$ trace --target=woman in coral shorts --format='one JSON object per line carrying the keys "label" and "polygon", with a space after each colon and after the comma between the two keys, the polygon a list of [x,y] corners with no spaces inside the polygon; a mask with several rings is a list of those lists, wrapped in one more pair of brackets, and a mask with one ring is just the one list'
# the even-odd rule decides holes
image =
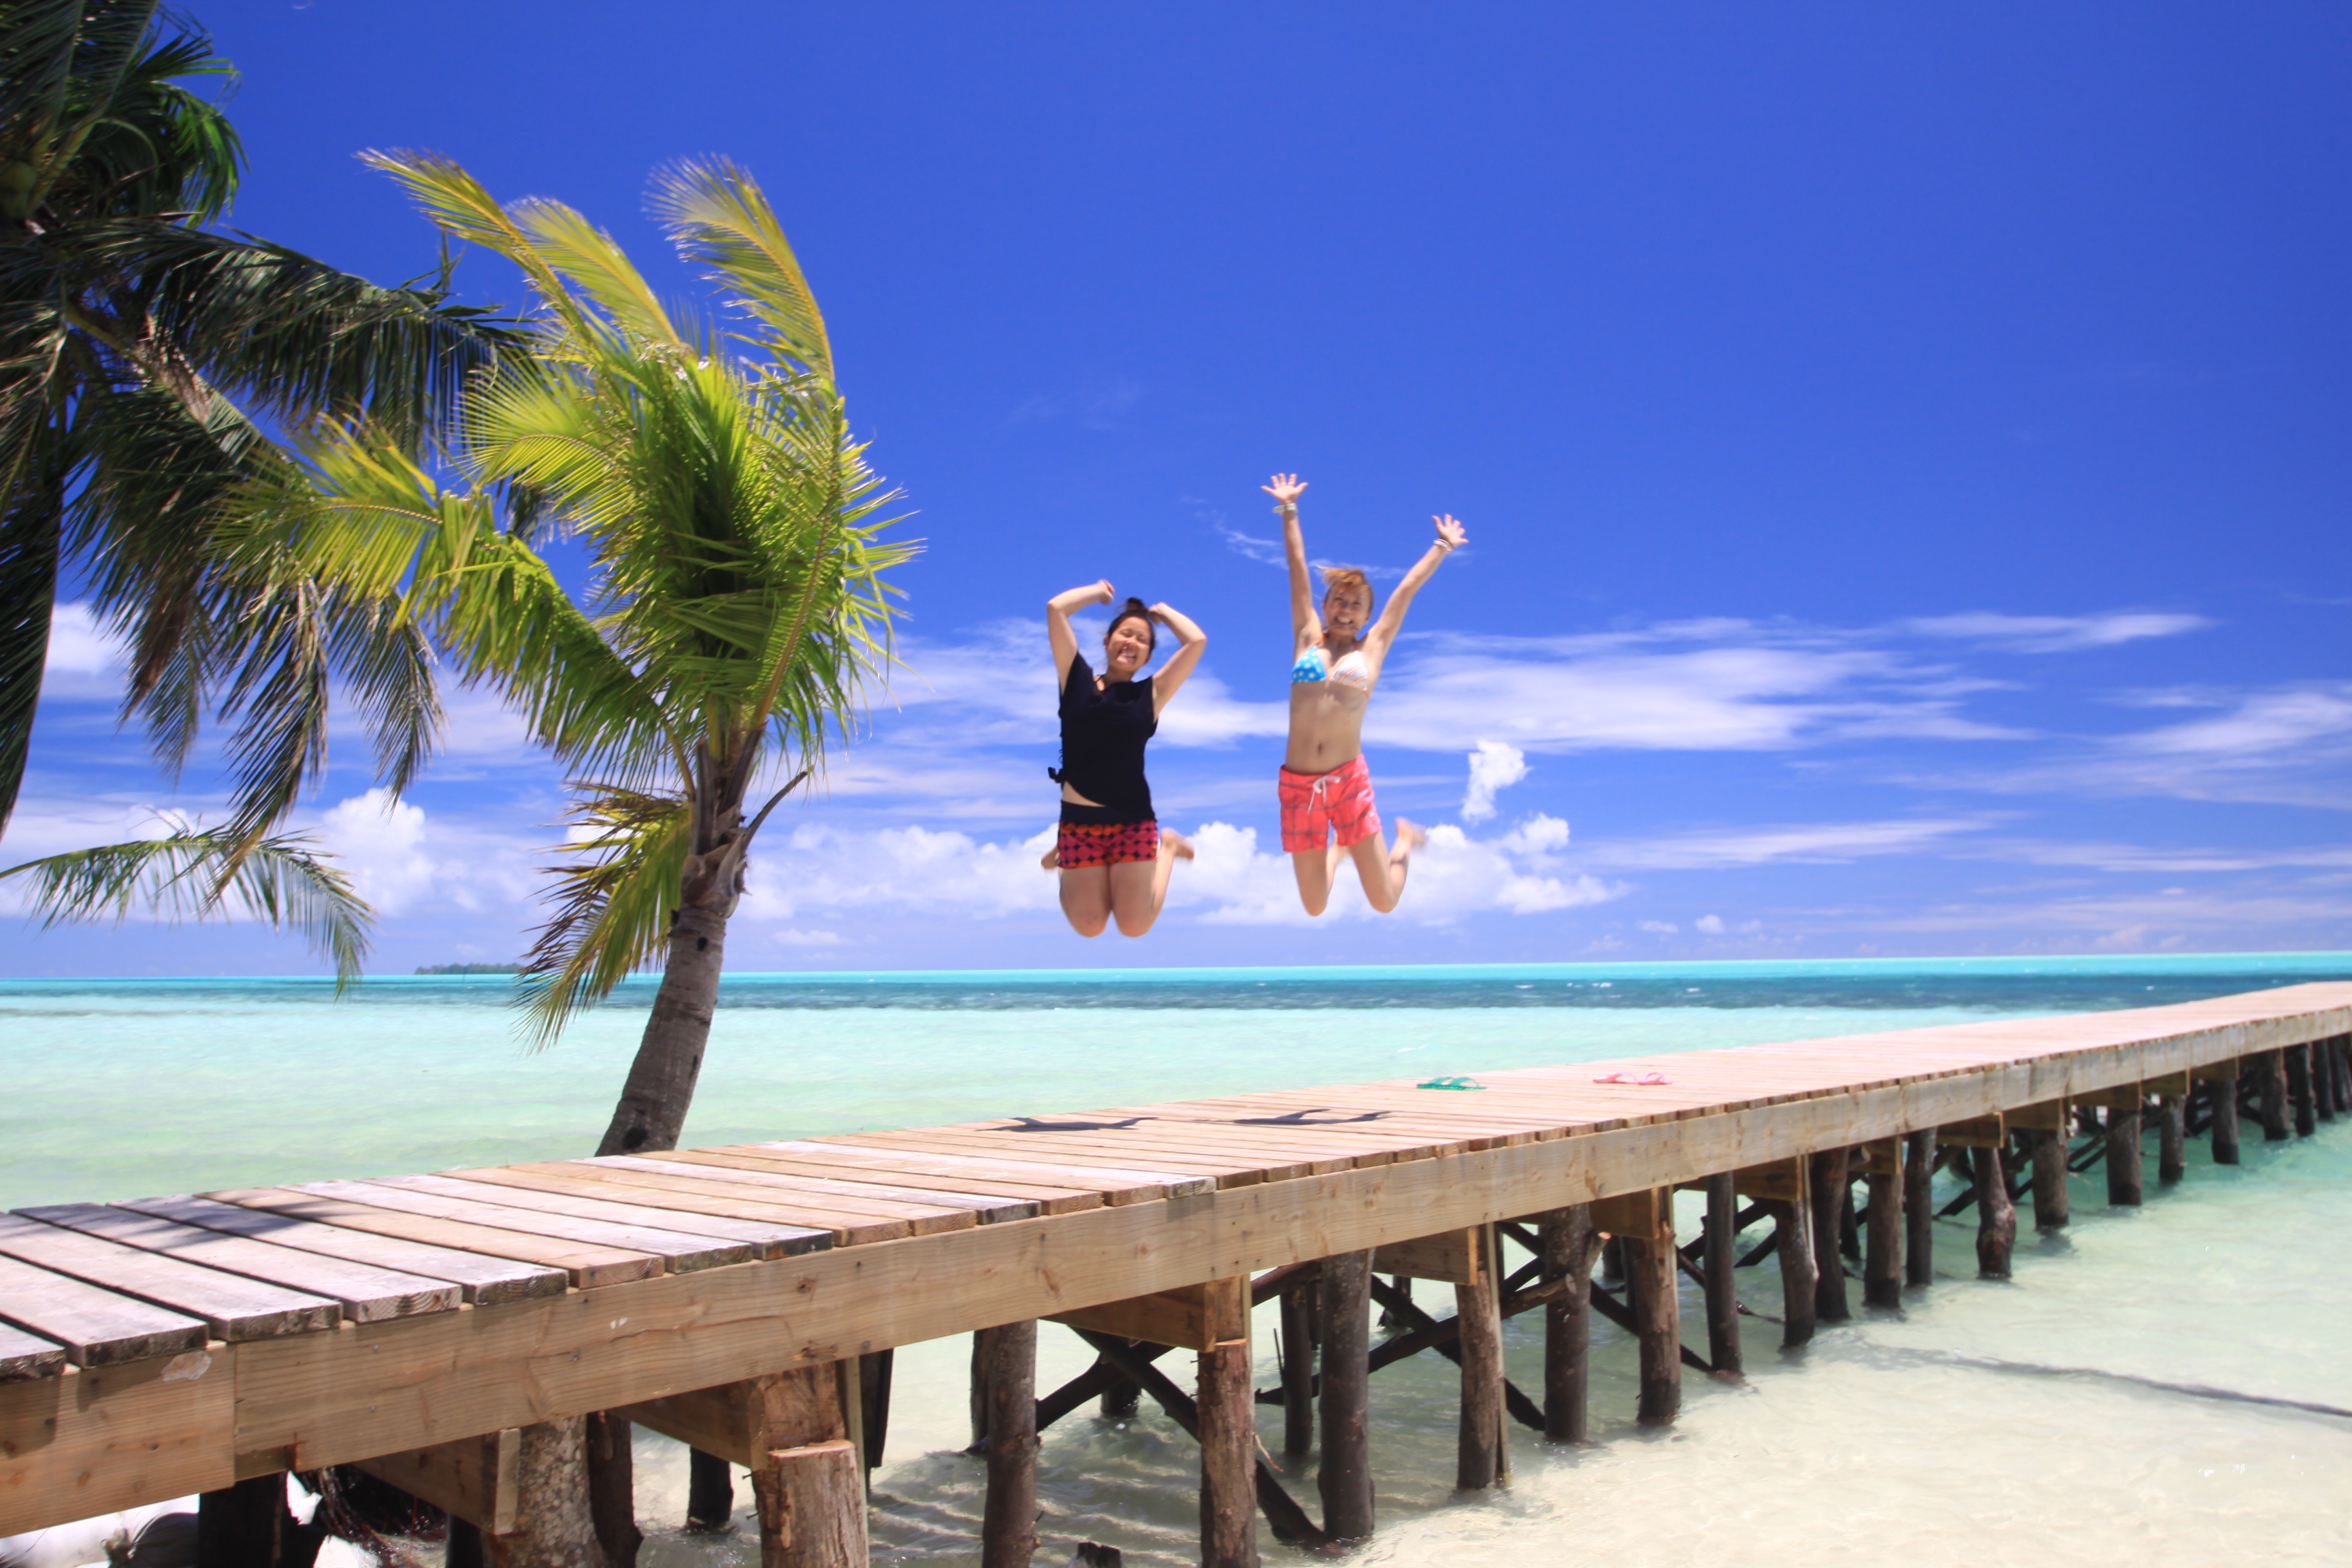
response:
{"label": "woman in coral shorts", "polygon": [[[1193,622],[1164,603],[1149,606],[1130,596],[1114,616],[1104,639],[1105,668],[1097,676],[1078,648],[1070,616],[1081,607],[1115,602],[1111,584],[1104,580],[1063,593],[1048,602],[1049,638],[1059,691],[1062,767],[1047,771],[1061,785],[1061,818],[1055,847],[1042,862],[1059,875],[1061,906],[1072,928],[1086,938],[1098,935],[1113,919],[1123,935],[1139,938],[1150,930],[1162,909],[1174,861],[1194,856],[1188,841],[1158,825],[1144,769],[1144,752],[1161,711],[1198,665],[1206,637]],[[1181,647],[1155,675],[1139,675],[1154,653],[1159,625],[1173,631]]]}
{"label": "woman in coral shorts", "polygon": [[1342,857],[1352,858],[1369,902],[1381,913],[1394,910],[1403,890],[1412,851],[1427,841],[1422,829],[1400,817],[1393,849],[1384,843],[1368,770],[1361,753],[1361,731],[1370,698],[1412,597],[1467,535],[1452,515],[1436,517],[1437,540],[1404,576],[1378,621],[1372,620],[1373,593],[1364,572],[1349,567],[1323,568],[1324,598],[1318,614],[1296,502],[1306,487],[1295,475],[1277,475],[1264,488],[1276,498],[1283,523],[1295,637],[1287,752],[1278,780],[1283,848],[1291,855],[1302,902],[1309,916],[1324,912]]}

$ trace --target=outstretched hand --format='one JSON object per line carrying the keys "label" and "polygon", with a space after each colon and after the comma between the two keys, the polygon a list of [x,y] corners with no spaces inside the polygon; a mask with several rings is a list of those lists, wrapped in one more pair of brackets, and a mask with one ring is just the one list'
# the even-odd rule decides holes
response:
{"label": "outstretched hand", "polygon": [[1108,579],[1098,580],[1097,586],[1099,596],[1097,602],[1103,605],[1110,605],[1116,601],[1113,585]]}
{"label": "outstretched hand", "polygon": [[1439,540],[1449,549],[1457,548],[1466,542],[1466,532],[1463,525],[1449,513],[1434,517]]}
{"label": "outstretched hand", "polygon": [[1294,474],[1276,474],[1268,483],[1261,488],[1275,497],[1282,509],[1287,510],[1295,507],[1298,497],[1307,486]]}

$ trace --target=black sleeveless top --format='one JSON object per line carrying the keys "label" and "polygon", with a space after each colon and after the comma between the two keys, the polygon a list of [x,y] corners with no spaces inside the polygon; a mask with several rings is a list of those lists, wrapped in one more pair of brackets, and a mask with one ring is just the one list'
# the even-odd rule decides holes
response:
{"label": "black sleeveless top", "polygon": [[1088,799],[1139,822],[1155,816],[1144,767],[1145,746],[1156,729],[1152,677],[1096,688],[1094,674],[1083,655],[1075,653],[1059,699],[1062,768],[1048,770],[1048,775]]}

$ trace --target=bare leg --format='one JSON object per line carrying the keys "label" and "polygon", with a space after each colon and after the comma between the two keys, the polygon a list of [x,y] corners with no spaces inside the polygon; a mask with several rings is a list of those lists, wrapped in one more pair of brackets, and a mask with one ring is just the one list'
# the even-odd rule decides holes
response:
{"label": "bare leg", "polygon": [[1111,907],[1121,933],[1131,938],[1144,936],[1151,928],[1162,909],[1175,861],[1195,858],[1192,844],[1172,829],[1161,828],[1158,857],[1153,862],[1126,862],[1109,868],[1108,887]]}
{"label": "bare leg", "polygon": [[1041,868],[1050,871],[1057,869],[1059,866],[1058,852],[1058,844],[1046,851],[1040,860]]}
{"label": "bare leg", "polygon": [[1333,874],[1339,851],[1334,847],[1292,852],[1294,869],[1304,909],[1309,916],[1319,916],[1327,908],[1333,882]]}
{"label": "bare leg", "polygon": [[1349,847],[1368,900],[1376,911],[1385,913],[1395,910],[1405,886],[1411,854],[1428,841],[1425,832],[1406,819],[1398,818],[1395,846],[1391,850],[1377,835],[1363,839]]}
{"label": "bare leg", "polygon": [[1113,905],[1111,868],[1089,867],[1059,870],[1059,896],[1064,913],[1074,931],[1088,939],[1102,933],[1109,921]]}

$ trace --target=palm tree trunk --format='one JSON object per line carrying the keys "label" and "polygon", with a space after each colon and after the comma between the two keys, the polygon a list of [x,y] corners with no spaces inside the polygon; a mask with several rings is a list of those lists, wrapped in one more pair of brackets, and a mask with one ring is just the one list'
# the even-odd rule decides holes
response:
{"label": "palm tree trunk", "polygon": [[587,1417],[572,1416],[523,1427],[516,1473],[520,1508],[516,1531],[487,1541],[494,1568],[606,1568],[606,1558],[593,1525],[584,1446]]}
{"label": "palm tree trunk", "polygon": [[675,1149],[690,1106],[709,1034],[722,966],[724,938],[730,911],[689,906],[681,909],[671,928],[669,953],[660,985],[618,1104],[596,1152],[602,1156]]}

